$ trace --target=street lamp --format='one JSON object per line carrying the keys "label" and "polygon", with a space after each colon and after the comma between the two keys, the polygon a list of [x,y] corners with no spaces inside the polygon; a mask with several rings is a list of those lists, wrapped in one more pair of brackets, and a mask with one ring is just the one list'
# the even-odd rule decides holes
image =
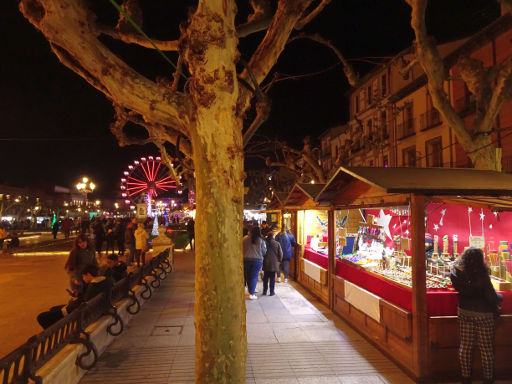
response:
{"label": "street lamp", "polygon": [[76,184],[76,188],[79,192],[84,194],[85,196],[85,202],[87,205],[87,193],[89,193],[93,192],[95,188],[95,184],[86,177],[83,177],[81,181],[82,182],[80,182]]}

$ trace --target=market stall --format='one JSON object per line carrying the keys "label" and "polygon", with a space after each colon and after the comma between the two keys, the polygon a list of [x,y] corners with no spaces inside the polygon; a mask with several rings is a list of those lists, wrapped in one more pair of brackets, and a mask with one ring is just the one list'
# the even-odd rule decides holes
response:
{"label": "market stall", "polygon": [[329,304],[329,291],[326,265],[315,261],[313,257],[316,253],[322,258],[318,260],[327,259],[327,248],[324,240],[326,236],[327,226],[327,209],[317,209],[318,204],[313,200],[316,196],[323,188],[325,184],[295,184],[284,203],[285,216],[289,215],[290,222],[290,226],[294,231],[297,241],[301,245],[299,257],[294,259],[299,261],[290,265],[291,274],[294,273],[297,281],[303,285],[325,303]]}
{"label": "market stall", "polygon": [[328,270],[331,308],[372,341],[417,379],[457,378],[458,372],[458,358],[457,293],[451,288],[449,277],[450,265],[468,245],[482,247],[491,267],[493,286],[503,294],[503,314],[497,324],[496,337],[496,377],[511,377],[512,369],[508,356],[512,353],[512,340],[503,336],[512,331],[512,306],[510,246],[512,235],[512,175],[495,172],[466,169],[356,168],[341,168],[316,197],[317,208],[328,208],[327,236],[321,239],[329,251],[313,247],[304,257]]}

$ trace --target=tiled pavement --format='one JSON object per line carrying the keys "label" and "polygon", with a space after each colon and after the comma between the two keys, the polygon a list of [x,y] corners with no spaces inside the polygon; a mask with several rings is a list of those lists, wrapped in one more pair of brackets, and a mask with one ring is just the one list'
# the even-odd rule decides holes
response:
{"label": "tiled pavement", "polygon": [[[254,301],[247,300],[247,322],[248,350],[246,370],[247,383],[254,384],[378,384],[391,383],[403,384],[414,383],[398,367],[343,322],[311,297],[309,302],[297,289],[302,290],[293,284],[277,284],[275,297],[263,296]],[[131,383],[135,384],[194,383],[194,355],[193,288],[194,284],[193,255],[188,253],[176,253],[176,269],[154,293],[152,298],[132,320],[125,331],[114,342],[100,358],[97,365],[82,379],[81,383]]]}

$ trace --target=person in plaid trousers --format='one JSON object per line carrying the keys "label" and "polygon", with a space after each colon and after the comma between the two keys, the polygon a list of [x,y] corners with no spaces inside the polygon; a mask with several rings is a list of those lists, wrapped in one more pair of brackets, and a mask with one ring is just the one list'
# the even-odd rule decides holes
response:
{"label": "person in plaid trousers", "polygon": [[496,293],[489,278],[489,269],[484,260],[483,251],[479,248],[469,246],[455,263],[450,278],[455,289],[459,292],[458,301],[458,315],[460,334],[459,358],[463,383],[471,383],[472,353],[476,342],[480,350],[485,384],[493,383],[494,342],[494,318],[498,311],[502,296]]}

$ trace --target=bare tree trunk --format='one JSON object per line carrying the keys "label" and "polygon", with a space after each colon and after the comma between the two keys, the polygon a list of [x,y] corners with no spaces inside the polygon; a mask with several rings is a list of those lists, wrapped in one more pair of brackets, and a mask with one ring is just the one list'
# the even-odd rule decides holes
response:
{"label": "bare tree trunk", "polygon": [[[193,143],[195,156],[194,160],[197,191],[196,220],[196,262],[195,295],[196,357],[196,383],[245,383],[246,333],[246,317],[241,244],[242,233],[241,229],[243,206],[243,158],[240,150],[233,156],[222,156],[233,152],[234,147],[241,148],[241,134],[234,143],[232,132],[237,129],[225,126],[224,132],[216,132],[215,138]],[[211,130],[212,121],[204,121],[205,128]]]}
{"label": "bare tree trunk", "polygon": [[245,383],[245,361],[247,352],[245,306],[242,265],[243,164],[242,120],[236,113],[237,109],[238,91],[235,64],[238,53],[234,23],[235,7],[233,2],[229,8],[222,0],[200,1],[197,11],[190,20],[185,41],[185,53],[191,76],[189,87],[194,117],[193,126],[190,130],[197,191],[196,226],[195,324],[196,334],[196,383]]}
{"label": "bare tree trunk", "polygon": [[477,150],[468,152],[468,156],[471,160],[472,164],[475,169],[488,170],[502,171],[502,152],[501,148],[497,148],[492,142],[492,135],[486,135],[479,140],[475,140],[475,144],[473,146]]}

